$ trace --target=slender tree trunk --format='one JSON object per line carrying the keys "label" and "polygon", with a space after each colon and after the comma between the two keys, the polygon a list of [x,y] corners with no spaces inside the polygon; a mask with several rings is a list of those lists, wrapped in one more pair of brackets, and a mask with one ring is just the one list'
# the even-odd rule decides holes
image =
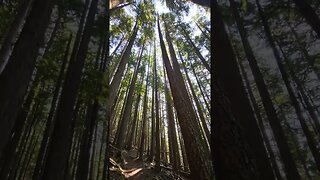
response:
{"label": "slender tree trunk", "polygon": [[254,56],[252,49],[249,43],[245,29],[235,3],[233,0],[229,0],[232,11],[236,21],[241,38],[245,53],[249,62],[250,67],[252,71],[259,93],[269,121],[275,138],[278,146],[281,158],[283,162],[285,174],[288,179],[300,179],[300,174],[299,176],[298,170],[291,154],[289,145],[282,127],[280,119],[278,117],[271,98],[267,85],[266,85],[256,59]]}
{"label": "slender tree trunk", "polygon": [[281,174],[280,173],[279,168],[276,162],[276,158],[272,149],[270,142],[269,142],[267,133],[263,123],[263,119],[259,111],[259,107],[257,102],[255,98],[248,78],[244,67],[242,62],[240,62],[241,60],[239,56],[239,63],[240,69],[243,75],[246,86],[247,87],[249,96],[252,103],[253,108],[256,115],[259,127],[262,134],[262,136],[265,141],[266,147],[268,151],[270,156],[270,160],[272,164],[275,175],[278,180],[282,180]]}
{"label": "slender tree trunk", "polygon": [[[100,107],[99,103],[97,99],[95,99],[94,102],[89,101],[88,109],[87,112],[87,116],[85,120],[85,129],[82,136],[81,149],[80,149],[78,165],[77,174],[77,179],[82,179],[86,180],[90,174],[89,173],[89,169],[90,151],[92,143],[92,139],[98,116],[98,112]],[[101,52],[103,41],[104,40],[100,40],[100,42],[98,50],[96,57],[96,68],[98,69]],[[95,87],[98,92],[99,90],[100,92],[101,88],[98,83],[97,81]],[[102,71],[101,67],[99,70]]]}
{"label": "slender tree trunk", "polygon": [[[148,98],[148,87],[149,73],[146,73],[147,76],[146,81],[145,91],[144,98],[143,103],[144,101],[143,108],[142,120],[141,137],[139,149],[139,159],[143,160],[143,156],[145,141],[146,132],[147,114]],[[150,67],[150,63],[149,66],[148,71]]]}
{"label": "slender tree trunk", "polygon": [[198,28],[202,33],[204,35],[206,39],[210,41],[210,38],[208,34],[202,29],[198,23],[196,23],[196,25]]}
{"label": "slender tree trunk", "polygon": [[210,99],[207,93],[204,92],[206,92],[204,87],[202,86],[201,82],[200,82],[198,77],[193,66],[191,65],[190,65],[192,69],[193,73],[195,77],[201,93],[204,101],[209,112],[211,112],[211,107],[207,101],[210,101]]}
{"label": "slender tree trunk", "polygon": [[91,153],[90,164],[89,175],[89,179],[94,179],[95,171],[96,154],[97,140],[97,133],[98,123],[96,123],[95,126],[94,134],[91,136],[94,136],[93,141],[90,143],[93,145]]}
{"label": "slender tree trunk", "polygon": [[[264,179],[269,180],[274,178],[271,166],[268,162],[268,157],[257,123],[243,84],[234,53],[223,23],[221,13],[217,1],[215,0],[212,3],[214,21],[213,32],[214,39],[213,44],[215,51],[213,59],[217,59],[215,62],[213,71],[215,79],[214,84],[215,103],[213,103],[215,108],[213,113],[215,121],[213,121],[213,146],[215,147],[212,152],[214,158],[215,166],[216,179],[238,179],[241,177],[245,179]],[[233,147],[229,146],[230,143],[235,145]],[[244,171],[243,167],[246,167]]]}
{"label": "slender tree trunk", "polygon": [[155,153],[155,138],[154,140],[155,136],[155,114],[154,116],[155,112],[154,110],[155,94],[155,77],[153,74],[152,78],[153,76],[152,83],[152,94],[151,92],[152,96],[151,109],[151,133],[150,137],[151,136],[149,140],[150,141],[150,145],[149,149],[150,155],[148,159],[149,161],[153,162]]}
{"label": "slender tree trunk", "polygon": [[[171,65],[166,50],[161,32],[159,20],[158,21],[158,29],[162,54],[162,56],[166,69],[173,97],[174,104],[177,110],[179,122],[183,136],[184,141],[189,145],[186,151],[188,158],[188,163],[190,164],[191,176],[192,178],[213,179],[213,171],[210,159],[209,151],[207,147],[203,145],[203,141],[201,137],[201,131],[196,121],[196,116],[193,110],[192,103],[187,95],[187,91],[186,87],[182,85],[183,81],[181,82],[177,82],[182,80],[181,71],[177,71],[177,63],[176,59],[172,58],[174,69]],[[170,53],[172,55],[171,50]]]}
{"label": "slender tree trunk", "polygon": [[137,130],[138,113],[139,105],[141,97],[141,94],[139,93],[137,98],[136,101],[134,113],[133,122],[128,141],[127,140],[127,145],[128,149],[132,149],[132,148],[134,144],[134,139],[135,135],[134,134],[136,128]]}
{"label": "slender tree trunk", "polygon": [[0,154],[2,151],[4,146],[8,141],[10,137],[10,133],[15,123],[15,119],[19,108],[22,105],[24,96],[29,82],[32,77],[32,73],[34,69],[40,46],[44,43],[46,29],[49,23],[52,10],[56,0],[35,0],[32,10],[29,15],[18,39],[14,47],[11,55],[5,68],[0,76],[0,83],[3,88],[0,89],[0,115],[1,119],[0,124]]}
{"label": "slender tree trunk", "polygon": [[184,63],[184,61],[180,52],[179,51],[180,60],[181,58],[183,68],[187,78],[187,80],[189,84],[190,90],[191,88],[192,95],[195,101],[198,112],[201,122],[202,127],[205,135],[208,140],[210,146],[211,142],[210,135],[210,133],[202,110],[201,105],[196,94],[191,81],[185,66]]}
{"label": "slender tree trunk", "polygon": [[178,161],[179,155],[178,149],[177,138],[175,127],[174,116],[173,112],[172,99],[171,99],[167,85],[167,81],[165,77],[165,90],[166,106],[168,122],[168,127],[169,143],[170,161],[172,163],[173,167],[173,171],[176,173],[178,173],[179,167]]}
{"label": "slender tree trunk", "polygon": [[21,29],[24,24],[24,20],[25,20],[32,6],[32,3],[35,1],[33,0],[27,0],[23,2],[22,3],[20,8],[19,6],[19,10],[7,33],[4,40],[3,40],[0,51],[0,74],[1,74],[5,67],[10,56],[12,49]]}
{"label": "slender tree trunk", "polygon": [[210,66],[203,56],[202,55],[199,50],[194,43],[190,38],[188,34],[184,28],[184,27],[181,26],[182,29],[185,37],[189,43],[193,48],[196,54],[199,58],[203,64],[206,69],[210,72],[211,72],[211,70]]}
{"label": "slender tree trunk", "polygon": [[90,40],[97,8],[98,0],[92,0],[85,27],[83,34],[83,37],[79,46],[79,50],[76,57],[77,61],[69,63],[73,66],[71,69],[70,73],[65,82],[61,94],[61,99],[57,108],[56,120],[53,131],[52,136],[52,141],[50,142],[49,149],[48,159],[45,165],[43,178],[50,180],[51,179],[62,179],[65,172],[68,154],[67,155],[69,144],[71,143],[68,138],[72,135],[70,131],[72,123],[72,118],[74,111],[74,106],[76,99],[78,90],[80,86],[82,73],[86,56],[88,49],[88,45]]}
{"label": "slender tree trunk", "polygon": [[57,81],[55,87],[51,103],[49,114],[47,119],[44,133],[39,151],[39,155],[38,155],[36,164],[35,169],[33,173],[33,179],[35,180],[40,178],[41,176],[40,175],[43,169],[43,163],[45,158],[47,154],[47,146],[49,143],[49,139],[52,133],[53,128],[52,125],[55,122],[51,122],[54,120],[54,115],[59,94],[61,85],[63,80],[64,71],[68,61],[68,56],[70,48],[70,46],[72,38],[72,34],[70,34],[69,40],[68,40],[65,53]]}
{"label": "slender tree trunk", "polygon": [[122,117],[119,123],[118,129],[119,133],[118,132],[119,136],[117,137],[116,146],[120,149],[122,149],[124,147],[125,137],[125,133],[127,132],[128,126],[128,122],[129,120],[132,107],[133,99],[133,94],[135,89],[138,72],[140,65],[144,48],[144,44],[142,48],[142,50],[141,48],[139,59],[135,69],[135,71],[131,80],[130,87],[127,98],[125,104],[125,108],[123,112]]}
{"label": "slender tree trunk", "polygon": [[[303,131],[307,139],[307,142],[309,146],[311,152],[313,156],[318,170],[320,171],[320,152],[318,147],[317,149],[317,144],[318,144],[315,138],[305,122],[307,120],[303,117],[302,113],[302,109],[301,111],[300,105],[294,94],[292,86],[291,87],[288,77],[283,70],[281,73],[283,78],[285,82],[289,93],[290,99],[294,107],[296,112]],[[289,72],[297,85],[298,89],[301,94],[303,90],[299,81],[293,71]],[[316,121],[317,123],[318,119],[316,115],[315,115],[313,110],[308,108],[307,109],[315,123]],[[279,43],[278,45],[286,63],[289,63],[287,58],[280,45]],[[282,70],[283,69],[284,70],[283,64],[280,64],[281,63],[282,62],[277,62],[279,63]],[[306,98],[304,93],[302,94],[302,98]],[[289,70],[291,70],[290,67]],[[309,101],[305,102],[306,103]]]}
{"label": "slender tree trunk", "polygon": [[290,83],[289,77],[282,62],[281,56],[280,55],[278,51],[269,26],[268,27],[268,22],[265,16],[261,6],[259,2],[259,0],[256,0],[256,4],[258,8],[259,14],[262,21],[264,30],[266,34],[267,39],[271,47],[277,63],[279,69],[283,80],[287,89],[289,96],[291,102],[293,106],[298,119],[300,123],[302,129],[306,137],[308,145],[315,160],[318,170],[320,170],[320,154],[319,150],[316,145],[316,141],[306,123],[306,119],[303,117],[301,108],[299,103],[295,95],[293,88]]}
{"label": "slender tree trunk", "polygon": [[154,42],[154,62],[153,66],[154,70],[154,77],[155,83],[154,87],[155,91],[155,121],[156,119],[155,126],[155,170],[156,172],[160,172],[160,149],[161,151],[160,142],[160,135],[161,137],[160,130],[160,124],[159,109],[159,105],[158,86],[158,80],[157,71],[156,54],[156,50],[155,39]]}
{"label": "slender tree trunk", "polygon": [[77,167],[77,179],[81,179],[85,180],[88,179],[89,171],[90,148],[91,146],[93,132],[95,125],[97,117],[97,113],[99,108],[98,102],[96,101],[93,103],[89,102],[86,119],[85,120],[85,129],[82,135],[82,139],[80,147],[79,158],[78,164]]}

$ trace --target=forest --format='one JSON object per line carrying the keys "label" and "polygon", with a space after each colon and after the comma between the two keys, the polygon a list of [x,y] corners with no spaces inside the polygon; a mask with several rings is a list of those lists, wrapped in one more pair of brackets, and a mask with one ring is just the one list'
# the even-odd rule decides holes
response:
{"label": "forest", "polygon": [[111,0],[107,1],[97,0],[0,0],[0,179],[7,180],[75,180],[104,179],[159,180],[261,180],[315,180],[320,179],[320,3],[316,0]]}

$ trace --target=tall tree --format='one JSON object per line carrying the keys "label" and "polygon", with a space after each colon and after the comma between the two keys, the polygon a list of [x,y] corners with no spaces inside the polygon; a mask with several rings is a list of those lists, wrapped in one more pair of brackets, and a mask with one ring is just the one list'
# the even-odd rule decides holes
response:
{"label": "tall tree", "polygon": [[[186,152],[188,157],[188,162],[190,166],[191,176],[194,178],[211,179],[213,176],[211,161],[209,161],[210,157],[209,150],[203,145],[203,141],[200,136],[201,132],[197,122],[195,122],[196,118],[191,102],[185,92],[187,92],[186,87],[181,84],[183,82],[177,82],[181,79],[177,79],[174,77],[179,76],[177,69],[173,68],[169,60],[168,54],[167,54],[162,35],[160,28],[159,18],[158,21],[158,30],[162,55],[163,60],[165,65],[173,97],[174,104],[177,110],[179,123],[182,131],[184,142],[191,147],[186,148]],[[170,59],[173,61],[175,59]]]}
{"label": "tall tree", "polygon": [[61,99],[58,104],[55,123],[54,128],[52,135],[52,140],[49,145],[49,152],[47,161],[45,165],[44,171],[43,178],[48,179],[60,179],[64,177],[64,176],[68,154],[68,148],[70,143],[69,138],[71,134],[72,117],[74,112],[74,107],[77,96],[77,92],[80,86],[82,74],[82,72],[88,49],[89,42],[91,37],[94,21],[95,16],[98,4],[98,0],[93,0],[91,3],[83,34],[80,43],[78,52],[76,57],[76,61],[70,64],[73,66],[70,71],[64,84],[61,94]]}
{"label": "tall tree", "polygon": [[230,5],[237,24],[238,29],[241,37],[242,44],[244,48],[245,53],[251,69],[260,94],[263,105],[266,111],[266,113],[274,134],[284,166],[284,170],[288,179],[299,179],[300,177],[296,166],[291,154],[289,146],[282,127],[281,126],[281,122],[277,115],[276,111],[273,104],[267,85],[266,85],[256,59],[254,55],[250,44],[247,38],[247,34],[244,27],[242,20],[238,12],[237,7],[234,0],[230,0]]}
{"label": "tall tree", "polygon": [[[215,107],[213,111],[215,121],[213,123],[213,138],[214,136],[213,143],[214,148],[212,153],[214,153],[215,170],[217,179],[237,179],[242,176],[245,179],[274,179],[273,173],[270,165],[268,161],[267,153],[264,147],[262,138],[258,128],[258,126],[245,91],[234,53],[224,26],[221,13],[217,1],[213,1],[212,4],[214,21],[212,22],[217,25],[214,26],[212,31],[214,40],[213,43],[213,47],[215,51],[213,59],[215,59],[213,73],[216,78],[214,82],[214,89],[216,100]],[[235,147],[223,146],[226,140],[223,138],[228,138],[229,141],[234,142]],[[227,154],[233,154],[232,158],[237,158],[238,160],[231,164]],[[225,132],[234,132],[234,134],[230,134],[226,137]],[[249,162],[242,159],[244,157],[248,158]],[[247,167],[245,172],[242,167]],[[251,164],[254,160],[257,163]],[[248,145],[250,147],[243,148]],[[250,131],[245,130],[250,128]],[[239,137],[241,141],[237,140]]]}
{"label": "tall tree", "polygon": [[3,88],[0,89],[0,115],[1,119],[0,124],[0,158],[2,153],[4,145],[8,142],[11,131],[16,121],[15,120],[18,110],[22,104],[23,100],[28,84],[32,77],[32,73],[34,69],[39,49],[44,42],[46,29],[50,21],[51,14],[56,0],[35,0],[33,7],[24,25],[20,35],[13,49],[5,69],[3,71],[0,76],[0,83]]}
{"label": "tall tree", "polygon": [[134,74],[133,75],[130,83],[130,87],[125,104],[125,105],[121,120],[120,121],[118,127],[118,136],[116,140],[116,146],[120,149],[122,149],[124,147],[125,143],[125,133],[127,132],[128,126],[128,122],[129,120],[132,107],[133,99],[133,95],[136,85],[137,76],[138,74],[144,48],[144,41],[143,44],[141,48],[139,58],[138,56],[138,61],[136,65]]}

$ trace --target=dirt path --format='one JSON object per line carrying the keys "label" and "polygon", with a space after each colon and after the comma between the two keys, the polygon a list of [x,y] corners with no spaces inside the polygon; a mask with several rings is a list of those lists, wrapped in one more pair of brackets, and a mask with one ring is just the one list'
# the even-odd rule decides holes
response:
{"label": "dirt path", "polygon": [[152,177],[153,171],[150,166],[145,166],[142,161],[136,158],[133,158],[129,156],[126,159],[126,163],[123,167],[124,172],[126,179],[131,180],[142,180],[147,179]]}
{"label": "dirt path", "polygon": [[155,172],[154,167],[154,165],[149,162],[144,162],[140,159],[136,158],[137,157],[137,153],[133,151],[129,151],[129,152],[123,154],[124,161],[121,167],[121,171],[122,175],[124,175],[125,179],[132,180],[152,180],[156,178],[156,179],[161,180],[187,180],[189,179],[179,175],[179,179],[176,175],[173,175],[172,171],[165,168],[162,168],[161,172]]}

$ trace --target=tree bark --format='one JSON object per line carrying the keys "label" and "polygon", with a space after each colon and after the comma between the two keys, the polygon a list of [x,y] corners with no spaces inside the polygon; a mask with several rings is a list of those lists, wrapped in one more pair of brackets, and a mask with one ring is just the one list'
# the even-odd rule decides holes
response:
{"label": "tree bark", "polygon": [[68,56],[70,48],[70,46],[72,38],[72,34],[70,34],[70,36],[66,46],[66,49],[63,60],[55,87],[51,103],[49,114],[46,122],[45,131],[44,131],[42,140],[41,145],[39,151],[39,156],[38,154],[36,165],[33,174],[33,179],[36,180],[40,178],[41,177],[41,173],[43,169],[43,164],[45,158],[46,160],[47,152],[47,146],[49,143],[49,139],[51,136],[53,128],[52,125],[55,122],[51,122],[54,120],[54,114],[56,109],[56,105],[58,100],[59,95],[65,69],[68,62]]}
{"label": "tree bark", "polygon": [[23,2],[22,3],[20,8],[19,6],[19,10],[7,33],[2,43],[0,53],[0,74],[1,74],[5,67],[10,56],[12,49],[21,29],[24,24],[24,20],[25,20],[32,6],[32,2],[33,4],[34,0],[27,0]]}
{"label": "tree bark", "polygon": [[133,94],[135,89],[137,77],[138,74],[143,52],[144,50],[144,44],[140,52],[139,59],[135,68],[135,71],[131,80],[130,87],[128,94],[126,99],[125,106],[123,113],[118,126],[118,134],[119,134],[116,141],[116,147],[120,148],[118,149],[123,149],[125,144],[125,133],[127,132],[128,126],[128,122],[129,120],[132,107],[133,99]]}
{"label": "tree bark", "polygon": [[[143,160],[143,156],[145,141],[146,132],[147,114],[148,98],[148,87],[149,73],[145,74],[147,75],[146,82],[144,98],[143,107],[142,121],[141,136],[139,150],[139,159]],[[150,67],[150,63],[149,66],[148,71]]]}
{"label": "tree bark", "polygon": [[284,166],[284,170],[286,175],[288,179],[300,179],[300,174],[299,176],[298,170],[291,154],[289,145],[282,127],[280,119],[278,117],[275,109],[269,91],[268,93],[268,88],[265,82],[262,74],[259,67],[256,59],[254,55],[251,47],[247,38],[247,34],[244,27],[242,20],[239,14],[235,3],[233,0],[229,0],[232,11],[234,16],[236,20],[237,25],[241,38],[242,44],[244,48],[245,53],[251,69],[264,107],[275,138],[277,143],[282,161]]}
{"label": "tree bark", "polygon": [[155,170],[156,172],[160,172],[160,153],[161,149],[160,144],[160,135],[161,137],[160,130],[160,126],[159,107],[158,84],[157,67],[156,58],[157,58],[156,54],[156,50],[155,39],[154,42],[154,62],[153,66],[154,70],[154,80],[155,80],[154,84],[155,94],[154,93],[155,99],[155,121],[156,119],[155,124]]}
{"label": "tree bark", "polygon": [[[267,180],[274,179],[272,170],[268,160],[267,153],[252,109],[244,87],[242,81],[235,56],[223,23],[221,13],[217,1],[213,1],[212,3],[214,21],[213,32],[214,39],[213,44],[215,51],[213,59],[216,59],[213,71],[215,79],[214,86],[215,101],[213,111],[213,128],[213,146],[215,147],[212,152],[214,157],[215,167],[216,179],[239,179],[239,177],[246,179],[265,179]],[[229,146],[229,142],[235,145],[233,147]],[[246,167],[244,171],[243,167]]]}
{"label": "tree bark", "polygon": [[[190,100],[186,93],[187,91],[185,86],[182,86],[182,82],[178,82],[182,78],[178,75],[181,75],[181,72],[177,71],[176,67],[172,68],[166,50],[160,28],[160,24],[158,19],[158,29],[162,53],[162,57],[165,65],[173,97],[174,104],[177,110],[179,123],[182,131],[183,138],[186,144],[188,144],[188,148],[186,148],[186,153],[188,157],[188,163],[190,164],[191,176],[192,178],[213,179],[213,171],[210,159],[209,149],[204,145],[201,136],[201,131],[196,121],[196,117]],[[170,59],[175,63],[175,67],[177,63],[174,58]],[[179,78],[178,80],[177,75]]]}
{"label": "tree bark", "polygon": [[74,112],[74,106],[76,99],[78,90],[80,86],[81,81],[82,73],[90,39],[91,37],[94,21],[95,16],[97,8],[98,0],[93,0],[91,3],[85,27],[83,34],[83,37],[79,46],[79,50],[76,57],[77,57],[75,62],[69,62],[72,67],[70,73],[65,82],[61,94],[61,99],[57,108],[57,112],[56,117],[54,128],[52,135],[52,141],[50,142],[49,149],[48,159],[45,165],[44,174],[43,178],[50,180],[51,179],[62,179],[65,172],[68,154],[68,148],[70,143],[69,138],[71,134],[72,117]]}
{"label": "tree bark", "polygon": [[2,152],[4,145],[8,142],[11,131],[15,123],[15,119],[19,108],[23,102],[23,98],[29,82],[32,77],[32,73],[34,69],[40,46],[44,43],[46,30],[49,23],[52,10],[56,0],[35,0],[32,10],[29,15],[18,39],[14,47],[11,55],[5,68],[0,76],[0,83],[3,88],[0,89],[0,115],[1,119],[0,124],[0,152]]}

